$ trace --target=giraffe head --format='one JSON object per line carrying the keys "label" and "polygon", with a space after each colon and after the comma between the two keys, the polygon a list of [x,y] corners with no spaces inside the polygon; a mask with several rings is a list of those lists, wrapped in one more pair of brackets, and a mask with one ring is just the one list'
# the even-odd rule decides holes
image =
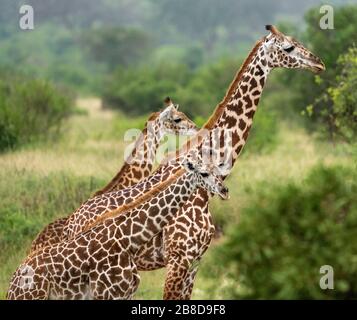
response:
{"label": "giraffe head", "polygon": [[270,31],[270,34],[264,38],[263,43],[264,52],[267,60],[268,66],[273,68],[278,67],[307,69],[315,73],[325,70],[325,66],[321,59],[303,46],[303,45],[291,37],[285,35],[274,26],[267,24],[266,29]]}
{"label": "giraffe head", "polygon": [[199,156],[198,158],[198,153],[193,156],[191,151],[184,161],[183,165],[187,171],[195,175],[195,179],[197,186],[207,190],[210,193],[219,195],[223,200],[229,199],[229,192],[228,188],[224,185],[221,173],[219,166],[216,166],[210,163],[206,165]]}
{"label": "giraffe head", "polygon": [[165,100],[166,108],[160,113],[159,118],[160,124],[163,129],[164,133],[167,133],[183,135],[192,135],[196,134],[199,128],[195,124],[192,120],[191,120],[182,112],[178,111],[179,105],[173,103],[171,99],[168,96]]}

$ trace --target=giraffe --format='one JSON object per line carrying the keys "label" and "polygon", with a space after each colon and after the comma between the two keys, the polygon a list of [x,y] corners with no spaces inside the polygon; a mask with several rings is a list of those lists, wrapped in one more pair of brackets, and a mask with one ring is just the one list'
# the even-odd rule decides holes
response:
{"label": "giraffe", "polygon": [[116,209],[105,213],[70,240],[66,240],[55,245],[41,248],[31,253],[15,272],[11,280],[6,299],[18,300],[47,299],[131,299],[138,287],[140,279],[133,257],[138,249],[165,226],[179,210],[197,188],[203,188],[211,194],[217,194],[224,199],[228,199],[228,189],[224,186],[217,167],[205,165],[199,161],[194,162],[188,157],[181,168],[173,175],[129,204],[121,206]]}
{"label": "giraffe", "polygon": [[[270,33],[257,42],[237,73],[224,98],[218,105],[213,114],[200,131],[193,147],[201,149],[203,153],[207,153],[213,158],[217,158],[221,161],[229,163],[224,176],[228,175],[247,140],[253,120],[265,83],[270,72],[275,68],[306,69],[316,73],[323,71],[325,67],[321,59],[312,53],[296,40],[283,34],[276,27],[269,25],[265,27]],[[209,246],[214,234],[214,227],[209,209],[209,195],[204,189],[198,189],[181,210],[165,228],[142,247],[138,252],[135,259],[136,264],[139,270],[153,270],[166,266],[167,272],[164,289],[164,299],[190,299],[195,278],[201,258]],[[175,171],[175,165],[171,163],[180,157],[180,151],[173,156],[173,161],[166,159],[166,163],[159,167],[160,172]]]}
{"label": "giraffe", "polygon": [[[126,159],[124,164],[112,180],[104,187],[93,195],[97,196],[108,192],[123,189],[133,186],[145,177],[150,176],[155,159],[157,149],[164,135],[168,134],[183,135],[192,135],[196,133],[198,129],[194,123],[182,112],[178,110],[179,106],[173,103],[172,98],[168,97],[164,100],[166,107],[160,112],[156,112],[151,114],[148,119],[143,130],[135,142],[133,150]],[[64,217],[56,220],[45,227],[36,237],[32,243],[30,251],[33,251],[41,247],[59,242],[62,237],[64,227],[67,221],[68,217]]]}
{"label": "giraffe", "polygon": [[[281,67],[294,69],[307,69],[317,73],[325,69],[323,62],[293,38],[284,35],[273,26],[266,26],[270,33],[257,42],[233,80],[224,98],[218,105],[215,111],[203,128],[176,153],[167,157],[153,175],[143,180],[140,185],[149,184],[154,179],[163,181],[180,170],[180,164],[186,152],[196,148],[210,154],[225,166],[226,175],[228,175],[247,140],[257,106],[266,80],[269,74],[274,68]],[[147,271],[161,268],[166,266],[167,270],[164,293],[164,299],[189,299],[200,260],[207,249],[214,234],[214,228],[208,206],[209,194],[202,189],[198,189],[182,208],[179,214],[159,233],[139,249],[134,258],[138,270]],[[80,232],[93,217],[102,214],[101,209],[91,213],[83,211],[82,217],[72,220],[73,226],[68,228],[72,233]]]}

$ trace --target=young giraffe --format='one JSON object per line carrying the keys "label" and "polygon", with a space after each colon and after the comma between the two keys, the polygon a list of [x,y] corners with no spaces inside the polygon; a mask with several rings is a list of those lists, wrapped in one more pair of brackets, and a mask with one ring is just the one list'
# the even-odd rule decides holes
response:
{"label": "young giraffe", "polygon": [[228,189],[223,185],[222,180],[217,174],[219,170],[213,166],[207,166],[202,163],[193,164],[190,160],[185,162],[185,168],[181,168],[176,174],[170,177],[153,189],[144,194],[136,200],[113,211],[108,212],[95,221],[73,239],[64,241],[52,246],[48,246],[33,252],[16,271],[11,281],[6,299],[130,299],[137,289],[140,279],[133,257],[139,248],[162,229],[179,210],[197,188],[202,188],[213,194],[218,194],[225,200],[228,196]]}
{"label": "young giraffe", "polygon": [[[163,180],[175,174],[180,168],[179,159],[193,145],[213,153],[215,158],[223,158],[225,162],[230,162],[228,173],[242,149],[247,139],[255,111],[267,77],[270,71],[277,67],[309,69],[315,72],[325,69],[322,61],[295,40],[282,34],[274,26],[267,26],[271,33],[257,43],[237,74],[225,97],[193,142],[189,141],[179,152],[179,158],[172,159],[168,158],[167,163],[159,167],[154,175]],[[139,270],[152,270],[166,266],[168,271],[165,286],[164,299],[190,299],[193,283],[197,270],[198,263],[211,242],[214,232],[214,228],[208,206],[208,193],[203,190],[199,189],[182,208],[182,212],[160,233],[144,245],[137,253],[135,257],[135,262]],[[79,226],[74,226],[80,230],[85,224],[86,216],[84,216]],[[153,177],[149,177],[141,183],[144,184]],[[101,214],[100,210],[92,214]]]}
{"label": "young giraffe", "polygon": [[[164,101],[167,107],[163,111],[152,113],[145,125],[141,133],[137,139],[133,150],[116,176],[111,180],[109,184],[102,189],[96,192],[94,196],[98,196],[107,192],[128,188],[134,185],[144,178],[150,175],[155,159],[157,149],[164,135],[170,133],[178,135],[193,135],[198,129],[194,123],[182,112],[178,111],[178,105],[174,104],[168,96]],[[63,235],[63,229],[67,222],[68,217],[58,219],[46,226],[44,230],[40,232],[32,243],[31,248],[31,252],[41,247],[59,242]]]}
{"label": "young giraffe", "polygon": [[[303,69],[319,72],[325,69],[323,62],[300,43],[278,31],[273,25],[265,27],[270,31],[269,35],[258,41],[238,72],[230,86],[224,98],[217,107],[214,113],[198,134],[203,137],[197,140],[202,151],[230,164],[226,174],[230,171],[247,140],[255,112],[267,78],[270,71],[277,67]],[[151,270],[167,266],[167,272],[164,293],[164,299],[189,299],[191,295],[194,281],[200,259],[207,249],[214,234],[214,228],[208,205],[209,196],[205,190],[199,189],[183,207],[181,211],[163,231],[144,245],[137,254],[135,261],[139,270]],[[169,164],[158,168],[161,173],[168,171],[175,172],[175,165]]]}

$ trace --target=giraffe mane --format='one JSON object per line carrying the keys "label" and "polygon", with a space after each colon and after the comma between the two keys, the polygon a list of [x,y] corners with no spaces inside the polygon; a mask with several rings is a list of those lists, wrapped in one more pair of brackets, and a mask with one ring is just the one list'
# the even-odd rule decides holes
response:
{"label": "giraffe mane", "polygon": [[86,225],[81,233],[85,233],[87,231],[100,224],[109,218],[113,218],[136,207],[153,198],[173,183],[187,171],[183,168],[179,170],[174,174],[170,177],[139,197],[135,200],[127,204],[121,206],[114,210],[108,211],[98,217],[92,222]]}
{"label": "giraffe mane", "polygon": [[134,154],[138,147],[143,141],[144,138],[147,133],[147,126],[150,121],[153,121],[157,119],[157,118],[160,114],[160,112],[155,112],[151,113],[146,123],[144,128],[141,133],[139,139],[136,140],[135,145],[128,159],[125,160],[123,165],[119,171],[106,186],[99,190],[94,193],[94,196],[98,196],[110,191],[111,189],[128,169],[130,165],[127,160],[128,160],[135,155]]}
{"label": "giraffe mane", "polygon": [[262,42],[262,40],[258,40],[255,44],[253,48],[250,53],[241,66],[239,70],[236,74],[233,81],[231,83],[222,101],[217,105],[215,110],[211,116],[204,125],[203,128],[209,130],[213,128],[215,123],[219,118],[222,114],[226,105],[227,105],[232,94],[233,94],[237,84],[241,79],[247,67],[252,60],[255,53],[256,53],[260,46]]}
{"label": "giraffe mane", "polygon": [[217,120],[221,117],[230,98],[234,92],[238,83],[241,79],[248,66],[252,60],[255,54],[258,50],[265,37],[262,38],[262,39],[256,42],[253,48],[237,72],[226,93],[223,99],[218,104],[215,109],[213,113],[210,117],[195,136],[187,141],[180,149],[167,154],[166,159],[163,160],[163,162],[166,162],[168,158],[178,158],[182,154],[182,150],[190,150],[190,146],[193,141],[198,138],[199,141],[202,141],[206,130],[212,130]]}

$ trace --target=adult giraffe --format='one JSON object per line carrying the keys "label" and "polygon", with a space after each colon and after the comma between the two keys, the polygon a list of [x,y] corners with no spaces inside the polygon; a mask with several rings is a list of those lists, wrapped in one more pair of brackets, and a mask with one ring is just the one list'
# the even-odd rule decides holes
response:
{"label": "adult giraffe", "polygon": [[[98,196],[104,193],[127,188],[133,186],[141,180],[150,175],[155,161],[156,152],[161,141],[164,135],[169,133],[179,135],[192,135],[196,133],[198,129],[194,122],[189,119],[183,112],[178,111],[178,105],[174,104],[168,96],[165,100],[166,107],[162,111],[152,113],[146,123],[144,128],[135,142],[135,145],[132,151],[126,159],[124,164],[112,180],[104,187],[100,190],[96,192],[94,196]],[[45,227],[36,237],[32,243],[30,251],[36,250],[47,245],[54,244],[62,240],[63,234],[63,229],[67,223],[68,217],[64,217],[56,220]]]}
{"label": "adult giraffe", "polygon": [[[313,54],[300,43],[294,39],[281,33],[276,27],[269,25],[265,28],[271,32],[257,42],[233,80],[224,98],[218,105],[214,113],[201,130],[196,146],[204,152],[212,153],[214,157],[230,163],[227,174],[231,169],[247,140],[257,106],[269,73],[275,68],[279,67],[297,69],[307,69],[316,73],[324,70],[325,67],[321,59]],[[209,195],[204,189],[199,189],[184,206],[181,211],[163,231],[146,244],[138,253],[135,261],[139,270],[151,270],[167,266],[167,272],[164,291],[164,299],[190,299],[193,285],[199,262],[209,245],[214,234],[214,228],[208,205]],[[162,173],[167,170],[176,171],[175,166],[171,163],[158,168]],[[226,147],[230,144],[231,148]]]}
{"label": "adult giraffe", "polygon": [[[269,72],[277,67],[308,69],[316,72],[324,70],[324,66],[321,60],[295,40],[284,35],[272,26],[267,26],[270,34],[258,41],[235,77],[225,97],[193,142],[190,140],[183,148],[177,157],[169,158],[168,163],[161,165],[151,177],[145,179],[140,183],[144,184],[155,176],[162,180],[166,179],[175,174],[180,168],[180,161],[189,147],[202,149],[206,153],[212,153],[217,158],[231,163],[227,175],[246,142],[259,99]],[[190,299],[194,280],[197,270],[197,264],[208,247],[214,233],[214,228],[208,206],[209,194],[200,188],[183,207],[181,212],[164,230],[141,247],[134,258],[135,263],[139,270],[151,270],[167,266],[167,275],[164,295],[164,299]],[[84,215],[72,226],[67,227],[72,231],[74,226],[79,233],[85,226],[88,218]],[[96,211],[90,217],[101,214],[100,210]],[[232,148],[228,148],[228,141]]]}
{"label": "adult giraffe", "polygon": [[[140,277],[133,261],[134,254],[142,245],[161,230],[179,210],[198,187],[206,189],[211,193],[218,194],[225,200],[228,196],[228,190],[224,185],[220,176],[218,168],[187,160],[183,168],[155,187],[146,191],[143,195],[127,205],[120,206],[116,210],[107,212],[96,220],[81,233],[70,239],[35,251],[21,264],[12,277],[6,299],[26,300],[41,299],[130,299],[138,288]],[[134,186],[125,190],[131,191]]]}

